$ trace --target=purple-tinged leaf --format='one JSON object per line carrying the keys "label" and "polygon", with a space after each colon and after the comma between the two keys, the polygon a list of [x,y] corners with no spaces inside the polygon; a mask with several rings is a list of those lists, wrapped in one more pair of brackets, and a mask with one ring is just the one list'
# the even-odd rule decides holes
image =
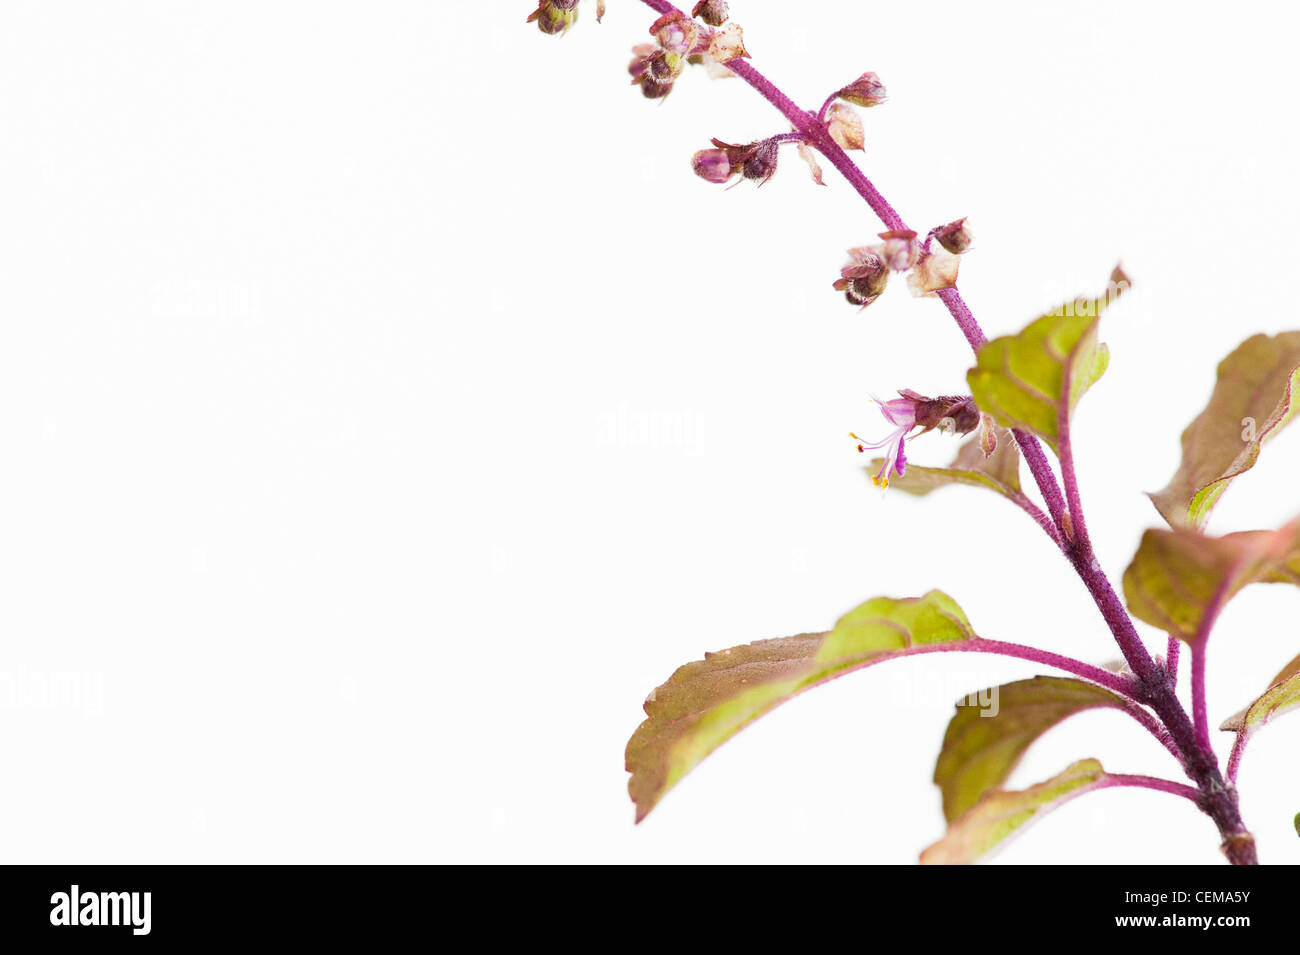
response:
{"label": "purple-tinged leaf", "polygon": [[1123,709],[1128,705],[1121,697],[1101,686],[1074,678],[1040,676],[1006,684],[969,696],[970,703],[959,703],[946,732],[933,777],[941,791],[945,818],[951,823],[972,808],[990,791],[1000,789],[1031,744],[1058,723],[1077,713],[1100,707]]}
{"label": "purple-tinged leaf", "polygon": [[[924,467],[909,463],[903,476],[891,480],[890,487],[918,496],[924,496],[939,488],[954,484],[962,484],[988,488],[1014,500],[1023,498],[1020,481],[1020,454],[1013,436],[1006,429],[998,428],[994,432],[996,445],[991,455],[986,455],[981,445],[981,435],[976,435],[962,444],[952,463],[945,468]],[[885,459],[877,458],[870,463],[867,469],[871,474],[878,473]]]}
{"label": "purple-tinged leaf", "polygon": [[1300,583],[1300,518],[1275,531],[1246,531],[1213,538],[1188,529],[1177,530],[1151,529],[1145,533],[1136,554],[1122,578],[1127,605],[1136,617],[1192,644],[1207,620],[1211,623],[1223,605],[1244,587],[1255,582]]}
{"label": "purple-tinged leaf", "polygon": [[1223,722],[1219,729],[1240,734],[1249,734],[1282,713],[1300,706],[1300,656],[1297,656],[1272,679],[1267,690],[1247,707]]}
{"label": "purple-tinged leaf", "polygon": [[1255,465],[1263,444],[1287,424],[1300,409],[1300,331],[1290,331],[1271,337],[1260,333],[1244,341],[1218,365],[1216,386],[1205,409],[1182,434],[1182,462],[1170,483],[1162,490],[1148,495],[1170,526],[1202,528],[1222,493],[1234,478]]}
{"label": "purple-tinged leaf", "polygon": [[1057,451],[1061,413],[1071,414],[1080,398],[1105,372],[1110,357],[1107,348],[1096,339],[1101,312],[1130,286],[1126,275],[1118,267],[1113,271],[1107,290],[1099,297],[1069,302],[1032,322],[1018,334],[997,338],[985,344],[978,352],[976,366],[968,371],[968,382],[978,407],[1005,427],[1033,432]]}
{"label": "purple-tinged leaf", "polygon": [[626,746],[626,768],[632,774],[628,786],[639,823],[682,777],[731,736],[762,715],[801,692],[848,672],[919,651],[934,644],[975,639],[975,634],[957,603],[937,589],[917,598],[875,598],[840,618],[833,630],[747,644],[707,655],[704,660],[683,665],[647,698],[644,708],[647,715]]}
{"label": "purple-tinged leaf", "polygon": [[920,859],[922,864],[970,864],[982,856],[998,848],[1036,819],[1079,795],[1109,785],[1109,780],[1101,764],[1096,759],[1084,759],[1073,764],[1057,776],[1021,791],[992,791],[950,825],[945,836],[922,852]]}

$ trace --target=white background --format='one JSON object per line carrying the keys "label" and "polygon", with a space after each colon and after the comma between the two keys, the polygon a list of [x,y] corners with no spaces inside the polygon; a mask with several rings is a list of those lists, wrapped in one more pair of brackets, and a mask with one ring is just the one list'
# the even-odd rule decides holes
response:
{"label": "white background", "polygon": [[[0,16],[0,746],[4,859],[19,862],[423,861],[910,861],[943,830],[932,762],[956,697],[1036,670],[1011,660],[931,657],[872,668],[797,699],[726,744],[634,828],[621,757],[647,691],[705,650],[827,626],[866,597],[946,589],[984,635],[1105,661],[1117,655],[1092,605],[1039,530],[997,497],[958,487],[923,501],[872,489],[846,431],[884,432],[867,396],[908,386],[929,394],[962,391],[970,352],[939,302],[911,299],[901,281],[861,314],[830,289],[848,247],[872,241],[879,225],[831,169],[818,189],[792,152],[770,184],[726,191],[691,177],[687,160],[713,136],[741,142],[784,130],[782,119],[740,82],[689,73],[665,104],[643,101],[622,72],[653,15],[631,0],[555,39],[524,23],[530,2],[5,3]],[[1300,244],[1291,26],[1281,4],[736,2],[753,62],[808,107],[868,68],[882,75],[892,99],[866,114],[866,171],[917,229],[969,214],[978,232],[960,286],[990,335],[1012,332],[1058,301],[1098,289],[1121,259],[1137,287],[1105,320],[1112,368],[1080,408],[1076,439],[1092,535],[1114,581],[1156,513],[1140,492],[1162,487],[1177,464],[1179,433],[1208,397],[1217,360],[1250,333],[1295,327],[1292,272]],[[998,862],[1220,862],[1215,830],[1189,803],[1153,792],[1107,791],[1072,802],[998,856]],[[1300,649],[1294,589],[1255,587],[1231,604],[1211,645],[1211,720],[1238,710]],[[1243,810],[1267,862],[1298,862],[1297,723],[1283,721],[1252,742],[1241,773]],[[1122,714],[1093,712],[1063,725],[1031,750],[1012,783],[1030,784],[1087,755],[1114,770],[1180,776],[1163,750]],[[1211,530],[1273,527],[1295,514],[1300,437],[1293,428],[1224,496]],[[940,434],[914,444],[914,463],[946,463],[955,444]]]}

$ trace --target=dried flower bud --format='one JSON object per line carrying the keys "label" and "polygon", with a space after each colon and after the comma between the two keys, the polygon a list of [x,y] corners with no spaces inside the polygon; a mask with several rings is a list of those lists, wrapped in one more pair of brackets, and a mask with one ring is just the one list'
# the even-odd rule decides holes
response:
{"label": "dried flower bud", "polygon": [[643,96],[649,99],[659,99],[667,96],[672,90],[673,82],[671,78],[665,81],[661,81],[648,74],[639,82]]}
{"label": "dried flower bud", "polygon": [[719,184],[724,183],[731,177],[732,169],[727,150],[715,148],[697,151],[692,158],[692,169],[696,175],[710,182]]}
{"label": "dried flower bud", "polygon": [[711,143],[725,153],[731,174],[739,174],[746,178],[759,181],[760,186],[775,174],[778,161],[778,142],[770,139],[742,145],[730,144],[714,138]]}
{"label": "dried flower bud", "polygon": [[825,185],[821,168],[816,157],[816,152],[812,147],[805,143],[799,143],[797,147],[798,155],[808,164],[814,182],[819,185]]}
{"label": "dried flower bud", "polygon": [[745,178],[759,181],[760,186],[776,173],[778,161],[778,145],[769,139],[756,144],[751,152],[744,161],[742,169]]}
{"label": "dried flower bud", "polygon": [[932,399],[905,388],[898,393],[913,402],[914,412],[914,424],[924,432],[937,428],[943,431],[951,431],[959,435],[967,434],[980,425],[980,413],[971,396],[940,396]]}
{"label": "dried flower bud", "polygon": [[1068,508],[1061,511],[1061,527],[1067,542],[1074,543],[1076,539],[1076,535],[1073,518]]}
{"label": "dried flower bud", "polygon": [[707,54],[711,60],[717,63],[725,63],[736,58],[748,58],[749,54],[744,46],[742,28],[734,22],[729,22],[715,31],[709,43]]}
{"label": "dried flower bud", "polygon": [[671,84],[681,73],[683,69],[683,60],[679,55],[659,51],[648,61],[648,74],[658,82]]}
{"label": "dried flower bud", "polygon": [[639,83],[648,70],[650,61],[659,51],[654,44],[638,44],[633,47],[634,57],[628,66],[628,71],[634,83]]}
{"label": "dried flower bud", "polygon": [[664,51],[681,56],[691,53],[699,38],[700,27],[680,11],[675,11],[661,17],[650,27],[650,31]]}
{"label": "dried flower bud", "polygon": [[864,148],[864,133],[861,117],[852,107],[844,103],[833,103],[826,114],[826,127],[832,139],[843,148],[847,150],[859,150]]}
{"label": "dried flower bud", "polygon": [[526,22],[537,22],[539,28],[542,32],[553,35],[565,32],[577,19],[577,0],[541,0],[537,9],[528,17]]}
{"label": "dried flower bud", "polygon": [[879,237],[884,241],[876,248],[882,259],[892,271],[906,271],[915,265],[920,255],[920,246],[916,239],[916,232],[909,230],[899,230],[880,233]]}
{"label": "dried flower bud", "polygon": [[890,271],[875,247],[862,247],[849,250],[850,261],[841,271],[841,278],[832,284],[836,290],[844,292],[847,300],[851,303],[864,308],[876,300],[886,287]]}
{"label": "dried flower bud", "polygon": [[934,234],[935,239],[949,252],[958,255],[967,251],[973,243],[973,236],[967,218],[961,218],[937,229]]}
{"label": "dried flower bud", "polygon": [[740,145],[726,143],[716,138],[710,139],[714,146],[725,151],[733,172],[738,172],[746,159],[756,147],[756,143]]}
{"label": "dried flower bud", "polygon": [[885,88],[877,74],[873,72],[866,72],[851,84],[839,90],[837,95],[842,99],[863,107],[871,107],[884,102],[887,98]]}
{"label": "dried flower bud", "polygon": [[908,284],[914,296],[930,295],[937,291],[955,287],[961,258],[940,247],[922,255],[908,276]]}
{"label": "dried flower bud", "polygon": [[661,98],[669,93],[675,80],[683,71],[685,64],[684,58],[676,54],[667,53],[658,46],[651,44],[641,44],[633,47],[634,59],[629,63],[628,71],[634,83],[639,84],[646,98]]}
{"label": "dried flower bud", "polygon": [[980,421],[979,447],[987,460],[996,451],[998,444],[995,424],[991,416],[982,413]]}
{"label": "dried flower bud", "polygon": [[728,19],[729,13],[728,6],[725,0],[703,0],[695,4],[690,16],[700,18],[707,24],[715,27],[720,26]]}

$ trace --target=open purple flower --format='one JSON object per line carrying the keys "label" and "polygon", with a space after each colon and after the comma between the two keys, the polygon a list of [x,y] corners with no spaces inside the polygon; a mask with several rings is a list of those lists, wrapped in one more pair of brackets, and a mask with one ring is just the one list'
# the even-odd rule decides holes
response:
{"label": "open purple flower", "polygon": [[915,402],[906,397],[883,402],[873,398],[879,404],[885,419],[895,426],[895,430],[886,437],[876,442],[866,442],[854,434],[849,435],[858,441],[858,451],[888,447],[881,468],[872,479],[876,486],[888,488],[891,472],[903,477],[906,469],[905,441],[911,431],[916,427]]}
{"label": "open purple flower", "polygon": [[873,477],[873,483],[882,488],[888,488],[891,475],[904,476],[907,464],[905,445],[906,440],[936,428],[958,434],[967,434],[980,424],[980,413],[970,396],[942,396],[932,399],[909,389],[899,390],[899,398],[883,402],[873,397],[887,421],[896,429],[880,441],[868,442],[851,433],[851,437],[858,442],[858,451],[887,448],[881,467]]}

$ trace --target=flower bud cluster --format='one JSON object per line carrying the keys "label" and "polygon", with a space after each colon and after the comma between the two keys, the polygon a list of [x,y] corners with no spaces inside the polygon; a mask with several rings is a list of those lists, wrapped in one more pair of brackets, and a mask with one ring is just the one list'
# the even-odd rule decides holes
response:
{"label": "flower bud cluster", "polygon": [[629,74],[647,98],[660,99],[668,94],[688,63],[699,63],[726,73],[723,64],[736,57],[747,57],[740,26],[727,21],[727,4],[715,1],[696,4],[695,11],[704,21],[703,25],[678,10],[662,16],[651,25],[650,32],[656,43],[634,46],[634,58],[629,66]]}
{"label": "flower bud cluster", "polygon": [[694,173],[709,182],[723,184],[735,177],[757,181],[760,186],[775,174],[778,163],[778,148],[784,137],[773,137],[768,139],[741,145],[726,143],[716,138],[712,140],[713,148],[698,151],[692,158],[692,166]]}
{"label": "flower bud cluster", "polygon": [[890,272],[908,272],[908,286],[915,296],[930,295],[941,290],[955,287],[961,255],[971,247],[973,239],[968,220],[963,218],[931,230],[924,242],[919,242],[916,233],[910,230],[898,230],[879,233],[880,243],[849,250],[850,261],[841,269],[840,278],[833,283],[835,290],[843,292],[850,303],[864,307],[872,303],[884,289]]}

